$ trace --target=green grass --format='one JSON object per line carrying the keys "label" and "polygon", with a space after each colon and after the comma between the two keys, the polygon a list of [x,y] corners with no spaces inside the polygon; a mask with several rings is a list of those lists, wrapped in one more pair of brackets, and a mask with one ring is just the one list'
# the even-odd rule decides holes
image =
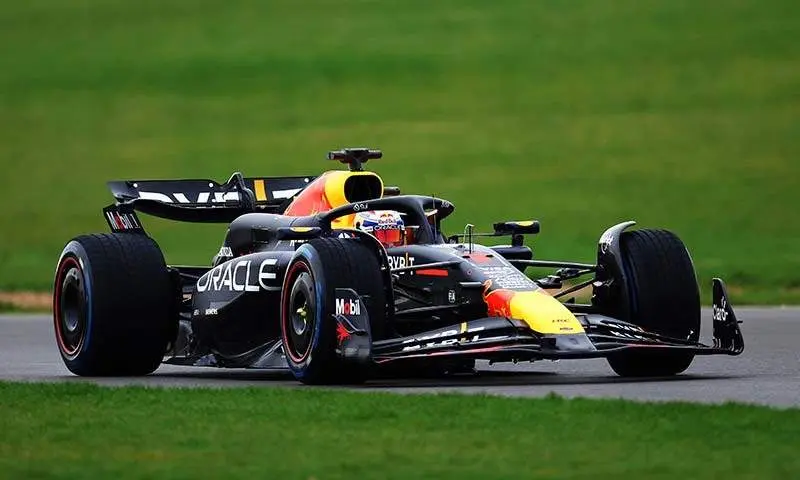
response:
{"label": "green grass", "polygon": [[587,478],[793,478],[800,474],[800,410],[779,411],[742,405],[640,404],[617,400],[513,399],[473,396],[405,396],[324,390],[242,389],[203,390],[181,389],[103,388],[87,384],[40,385],[0,383],[0,470],[4,478],[285,478],[289,479],[380,478]]}
{"label": "green grass", "polygon": [[[103,181],[114,178],[209,177],[223,181],[235,168],[252,175],[308,174],[329,167],[322,159],[328,149],[352,144],[383,147],[386,159],[370,164],[391,184],[452,199],[459,208],[449,225],[455,232],[468,221],[487,229],[493,220],[535,218],[542,220],[543,232],[533,243],[539,256],[592,261],[598,235],[610,224],[633,218],[644,226],[673,228],[690,247],[704,287],[716,273],[730,280],[734,302],[800,302],[800,217],[797,213],[800,164],[800,3],[795,0],[621,0],[612,4],[590,0],[530,2],[525,0],[365,1],[262,1],[101,0],[73,2],[34,0],[0,5],[0,243],[0,289],[48,289],[60,247],[73,235],[106,229],[99,210],[111,200]],[[225,228],[148,223],[173,263],[208,262],[221,241]]]}
{"label": "green grass", "polygon": [[17,312],[21,310],[15,305],[11,303],[0,301],[0,313],[4,313]]}
{"label": "green grass", "polygon": [[38,313],[42,314],[51,312],[51,308],[40,305],[21,305],[4,301],[0,301],[0,314],[19,314]]}

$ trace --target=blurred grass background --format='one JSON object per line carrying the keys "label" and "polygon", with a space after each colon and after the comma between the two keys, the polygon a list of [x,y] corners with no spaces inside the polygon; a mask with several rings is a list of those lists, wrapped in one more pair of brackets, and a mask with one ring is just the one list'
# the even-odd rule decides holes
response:
{"label": "blurred grass background", "polygon": [[[74,234],[107,229],[99,210],[111,200],[104,183],[108,179],[183,177],[226,179],[234,169],[249,175],[315,174],[330,166],[322,158],[330,148],[363,145],[382,148],[386,157],[369,165],[406,192],[436,194],[454,201],[459,209],[448,224],[456,232],[468,221],[486,229],[497,220],[539,218],[543,232],[530,242],[540,257],[591,261],[599,233],[618,220],[637,219],[641,226],[670,228],[683,238],[692,252],[706,295],[712,274],[728,278],[735,302],[800,302],[800,201],[800,3],[795,0],[622,0],[611,3],[588,0],[531,2],[524,0],[362,1],[150,0],[32,0],[0,4],[0,288],[48,290],[59,250]],[[147,221],[172,263],[208,263],[218,247],[225,228]]]}

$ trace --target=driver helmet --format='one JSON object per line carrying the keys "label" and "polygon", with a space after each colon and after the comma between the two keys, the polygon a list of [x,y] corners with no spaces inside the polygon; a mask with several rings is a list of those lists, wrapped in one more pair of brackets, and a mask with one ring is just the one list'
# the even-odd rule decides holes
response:
{"label": "driver helmet", "polygon": [[360,230],[369,233],[377,239],[386,247],[394,247],[404,245],[410,243],[413,239],[413,232],[411,228],[406,228],[405,223],[400,213],[386,210],[387,211],[370,211],[357,213],[355,220],[355,227]]}

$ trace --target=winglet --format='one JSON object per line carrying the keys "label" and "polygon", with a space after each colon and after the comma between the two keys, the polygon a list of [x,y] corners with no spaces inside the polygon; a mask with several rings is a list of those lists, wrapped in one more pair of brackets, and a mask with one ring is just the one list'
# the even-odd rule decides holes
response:
{"label": "winglet", "polygon": [[712,302],[713,316],[713,333],[715,346],[731,351],[731,353],[738,354],[744,350],[744,340],[739,325],[742,321],[738,321],[729,300],[725,284],[720,278],[713,278],[713,298]]}

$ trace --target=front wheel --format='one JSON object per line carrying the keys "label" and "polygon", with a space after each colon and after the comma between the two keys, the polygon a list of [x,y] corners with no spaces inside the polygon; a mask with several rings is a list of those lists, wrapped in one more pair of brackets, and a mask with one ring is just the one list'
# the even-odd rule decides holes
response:
{"label": "front wheel", "polygon": [[160,364],[168,343],[174,339],[177,323],[172,283],[161,252],[153,240],[146,236],[126,233],[112,233],[80,236],[69,242],[63,250],[57,266],[54,284],[53,309],[56,342],[65,365],[73,373],[83,376],[116,376],[145,375],[154,371]]}
{"label": "front wheel", "polygon": [[[627,302],[624,309],[618,305],[613,309],[619,312],[629,312],[625,320],[635,324],[650,332],[684,340],[698,341],[700,329],[700,299],[697,281],[692,261],[687,249],[683,243],[674,233],[664,230],[643,230],[624,232],[620,237],[623,267],[627,281],[627,298],[617,298],[617,302]],[[693,361],[694,355],[686,352],[649,349],[624,351],[607,358],[611,368],[618,374],[625,377],[662,376],[674,375],[685,371]],[[615,279],[620,284],[623,279]]]}
{"label": "front wheel", "polygon": [[[288,266],[281,294],[281,329],[283,350],[289,367],[297,379],[308,384],[327,384],[362,383],[369,373],[370,365],[345,360],[339,351],[341,343],[349,334],[335,319],[336,315],[361,315],[363,308],[368,316],[371,338],[379,339],[383,337],[386,306],[386,301],[383,280],[377,255],[358,239],[319,238],[312,240],[298,248],[294,258]],[[343,289],[355,290],[360,299],[337,298],[337,292]]]}

